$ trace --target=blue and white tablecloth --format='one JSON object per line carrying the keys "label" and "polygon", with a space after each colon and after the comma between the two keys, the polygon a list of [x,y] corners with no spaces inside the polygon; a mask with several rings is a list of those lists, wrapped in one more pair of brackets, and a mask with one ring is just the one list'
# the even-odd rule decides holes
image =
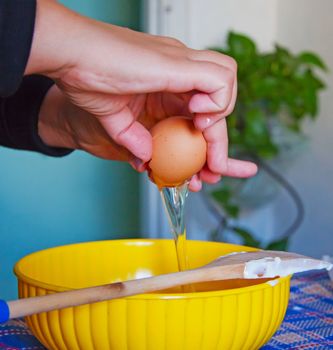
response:
{"label": "blue and white tablecloth", "polygon": [[[284,349],[316,349],[320,350],[333,349],[333,283],[326,272],[322,271],[301,274],[294,276],[291,283],[291,295],[286,316],[280,328],[269,342],[261,350]],[[23,320],[13,320],[4,324],[0,324],[0,349],[11,350],[46,350],[31,333]]]}
{"label": "blue and white tablecloth", "polygon": [[320,350],[333,349],[333,283],[326,272],[317,272],[305,273],[297,275],[291,280],[291,293],[287,312],[284,320],[281,326],[267,345],[262,348],[262,350],[279,349],[316,349]]}

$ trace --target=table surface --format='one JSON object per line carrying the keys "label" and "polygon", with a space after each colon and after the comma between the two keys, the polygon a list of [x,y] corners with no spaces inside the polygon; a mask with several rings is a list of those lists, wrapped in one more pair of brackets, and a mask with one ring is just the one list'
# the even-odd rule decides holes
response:
{"label": "table surface", "polygon": [[[280,328],[262,350],[281,349],[316,349],[320,350],[333,349],[333,283],[325,271],[306,273],[295,275],[291,282],[291,294],[288,309],[284,320]],[[46,350],[31,333],[23,320],[13,320],[4,324],[0,324],[0,349],[13,350]]]}

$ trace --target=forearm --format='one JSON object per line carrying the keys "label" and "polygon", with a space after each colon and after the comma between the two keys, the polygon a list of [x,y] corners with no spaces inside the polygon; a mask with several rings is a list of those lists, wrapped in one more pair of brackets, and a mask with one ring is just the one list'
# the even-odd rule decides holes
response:
{"label": "forearm", "polygon": [[51,78],[56,79],[63,75],[74,66],[80,53],[79,39],[87,25],[91,20],[74,12],[53,0],[37,0],[37,4],[34,33],[29,57],[25,71],[25,75],[36,74],[46,75]]}

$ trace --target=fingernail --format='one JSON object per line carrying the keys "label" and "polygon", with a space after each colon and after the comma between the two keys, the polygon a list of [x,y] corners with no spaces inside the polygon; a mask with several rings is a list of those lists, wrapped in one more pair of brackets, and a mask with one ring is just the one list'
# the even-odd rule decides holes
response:
{"label": "fingernail", "polygon": [[209,127],[212,123],[212,119],[209,117],[196,117],[194,120],[195,127],[200,130],[202,131]]}
{"label": "fingernail", "polygon": [[204,117],[202,118],[201,119],[201,123],[199,123],[203,126],[202,127],[206,129],[208,127],[213,123],[212,118],[208,117]]}
{"label": "fingernail", "polygon": [[207,116],[199,115],[201,116],[196,116],[194,120],[196,128],[202,131],[203,131],[212,126],[221,120],[223,118],[219,115]]}
{"label": "fingernail", "polygon": [[136,157],[134,158],[130,161],[130,164],[138,171],[142,171],[142,170],[144,163],[142,160]]}
{"label": "fingernail", "polygon": [[195,192],[196,192],[200,191],[202,187],[202,183],[198,175],[194,175],[191,179],[189,186],[190,191]]}

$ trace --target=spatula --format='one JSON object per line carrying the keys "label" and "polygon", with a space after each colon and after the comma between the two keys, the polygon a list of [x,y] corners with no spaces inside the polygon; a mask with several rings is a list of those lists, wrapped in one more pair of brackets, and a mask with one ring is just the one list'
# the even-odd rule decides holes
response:
{"label": "spatula", "polygon": [[258,278],[273,278],[279,276],[284,276],[299,272],[323,268],[330,269],[333,265],[327,262],[317,260],[297,254],[277,251],[256,251],[248,252],[234,253],[220,257],[205,266],[190,270],[160,275],[146,278],[108,284],[94,287],[72,290],[41,296],[33,297],[6,302],[0,300],[0,322],[4,322],[10,319],[31,315],[32,314],[97,302],[119,298],[171,288],[181,285],[218,280]]}

